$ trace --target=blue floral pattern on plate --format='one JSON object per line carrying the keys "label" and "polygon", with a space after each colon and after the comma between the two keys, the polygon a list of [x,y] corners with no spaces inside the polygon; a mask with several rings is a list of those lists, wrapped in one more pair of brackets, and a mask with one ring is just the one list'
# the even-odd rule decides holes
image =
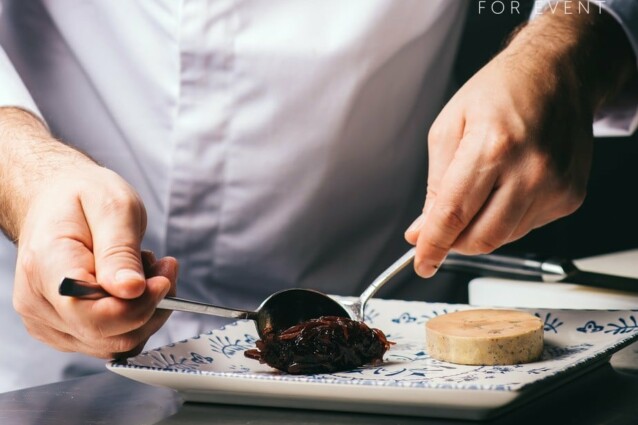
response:
{"label": "blue floral pattern on plate", "polygon": [[[520,391],[540,381],[564,375],[608,358],[614,352],[638,339],[637,311],[597,311],[530,309],[522,309],[541,318],[545,326],[545,347],[541,360],[529,364],[501,366],[465,366],[443,362],[430,358],[425,349],[425,334],[424,323],[431,318],[442,314],[473,308],[466,305],[414,302],[374,299],[370,303],[365,315],[370,325],[382,329],[395,344],[387,353],[382,365],[369,365],[348,371],[330,374],[298,376],[284,374],[244,357],[244,351],[253,347],[257,338],[253,322],[241,321],[196,337],[144,352],[122,363],[112,363],[107,366],[115,372],[128,376],[132,370],[148,372],[134,374],[136,379],[155,384],[154,373],[171,372],[188,375],[204,375],[213,379],[223,378],[247,383],[266,380],[278,385],[294,382],[302,382],[315,385],[335,384],[394,388],[471,390],[476,391]],[[159,384],[171,386],[170,380],[162,377]]]}

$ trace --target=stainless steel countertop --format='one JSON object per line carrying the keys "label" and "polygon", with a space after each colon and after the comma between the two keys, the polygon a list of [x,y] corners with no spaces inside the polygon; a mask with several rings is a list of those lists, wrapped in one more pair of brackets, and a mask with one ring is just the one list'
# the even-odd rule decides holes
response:
{"label": "stainless steel countertop", "polygon": [[[132,381],[109,372],[105,372],[83,378],[0,394],[0,425],[71,425],[82,424],[105,425],[188,424],[294,424],[298,425],[337,424],[359,425],[466,424],[475,422],[392,416],[356,414],[347,413],[206,404],[183,403],[178,394],[168,389],[154,387]],[[517,407],[486,423],[493,424],[572,424],[585,425],[592,424],[635,425],[638,421],[638,373],[618,371],[608,363],[524,405]]]}

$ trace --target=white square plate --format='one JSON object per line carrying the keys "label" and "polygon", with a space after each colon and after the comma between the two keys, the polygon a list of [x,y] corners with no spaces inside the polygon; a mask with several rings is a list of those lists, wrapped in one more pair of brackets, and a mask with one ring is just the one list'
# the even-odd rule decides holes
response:
{"label": "white square plate", "polygon": [[366,313],[366,323],[384,331],[390,340],[397,343],[386,354],[384,363],[339,373],[304,376],[287,375],[245,357],[243,351],[253,347],[257,338],[254,324],[249,321],[240,321],[217,330],[142,353],[122,363],[113,362],[107,366],[111,371],[141,382],[176,389],[187,401],[332,410],[477,419],[485,418],[537,396],[605,361],[616,351],[638,339],[637,310],[599,311],[541,309],[522,309],[540,317],[545,323],[545,347],[541,360],[529,364],[506,366],[464,366],[434,360],[425,353],[425,322],[436,315],[473,308],[467,305],[397,301],[375,299],[369,303]]}

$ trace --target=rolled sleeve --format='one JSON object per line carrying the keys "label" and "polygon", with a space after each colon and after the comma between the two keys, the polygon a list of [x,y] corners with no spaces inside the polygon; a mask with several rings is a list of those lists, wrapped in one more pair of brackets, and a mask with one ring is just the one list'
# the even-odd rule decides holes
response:
{"label": "rolled sleeve", "polygon": [[22,108],[32,113],[41,118],[43,118],[36,104],[12,64],[2,47],[0,45],[0,107],[5,107],[10,106]]}

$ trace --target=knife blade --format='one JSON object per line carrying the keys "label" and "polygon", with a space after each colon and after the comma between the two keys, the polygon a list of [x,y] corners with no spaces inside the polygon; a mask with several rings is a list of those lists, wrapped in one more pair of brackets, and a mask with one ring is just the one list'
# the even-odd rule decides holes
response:
{"label": "knife blade", "polygon": [[495,254],[489,254],[470,256],[454,253],[450,253],[441,266],[443,270],[463,271],[487,277],[499,277],[513,279],[552,283],[570,283],[593,287],[631,292],[638,292],[638,278],[585,271],[578,268],[571,260],[565,259],[551,258],[543,261],[539,260],[507,256]]}

